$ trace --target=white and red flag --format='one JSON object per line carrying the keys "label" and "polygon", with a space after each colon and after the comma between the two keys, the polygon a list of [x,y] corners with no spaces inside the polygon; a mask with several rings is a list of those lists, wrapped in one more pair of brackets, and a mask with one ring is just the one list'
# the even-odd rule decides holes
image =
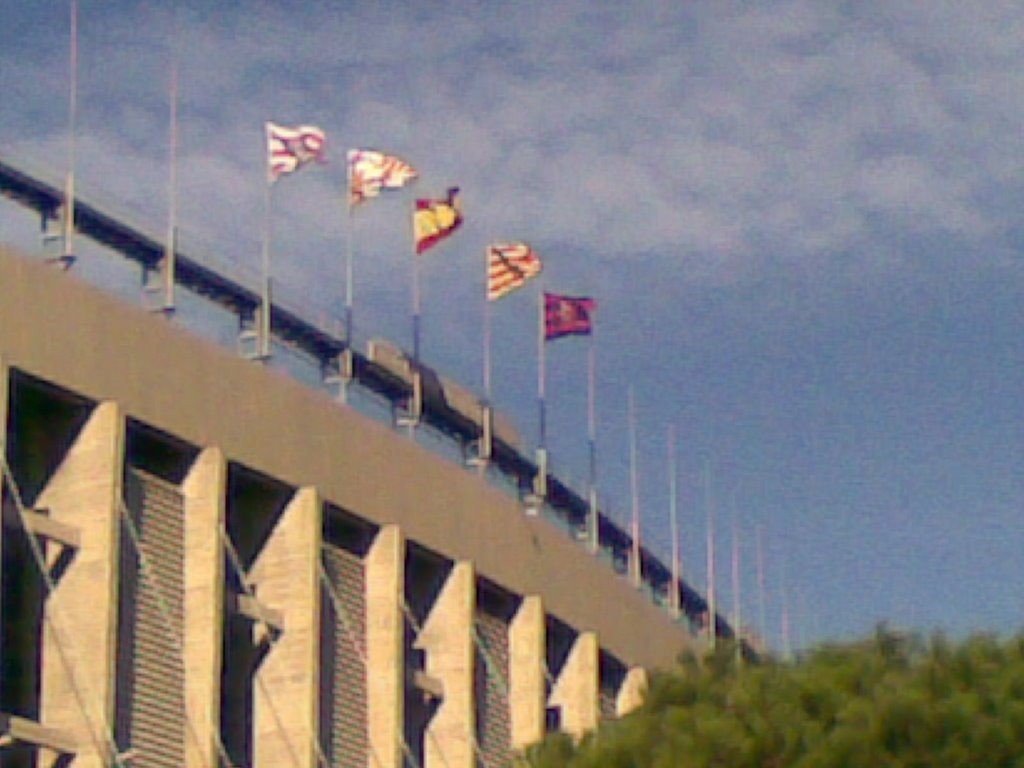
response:
{"label": "white and red flag", "polygon": [[305,125],[294,128],[279,125],[271,122],[266,122],[266,131],[268,158],[268,180],[272,183],[281,176],[295,171],[307,164],[314,161],[321,163],[326,162],[324,155],[325,147],[325,132],[318,127]]}
{"label": "white and red flag", "polygon": [[494,301],[523,286],[526,282],[541,273],[543,266],[542,262],[535,252],[526,243],[496,243],[487,248],[488,256],[487,301]]}
{"label": "white and red flag", "polygon": [[400,189],[417,178],[417,171],[402,159],[373,150],[363,150],[355,149],[348,152],[349,205],[355,206],[371,197],[377,197],[382,189]]}

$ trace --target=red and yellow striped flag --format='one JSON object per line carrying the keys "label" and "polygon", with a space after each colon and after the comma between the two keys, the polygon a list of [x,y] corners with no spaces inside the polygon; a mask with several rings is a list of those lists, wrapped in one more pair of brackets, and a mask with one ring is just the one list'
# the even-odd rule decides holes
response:
{"label": "red and yellow striped flag", "polygon": [[542,271],[543,265],[536,253],[526,243],[499,243],[488,246],[488,268],[487,297],[488,301],[494,301],[521,287],[530,279],[536,276]]}

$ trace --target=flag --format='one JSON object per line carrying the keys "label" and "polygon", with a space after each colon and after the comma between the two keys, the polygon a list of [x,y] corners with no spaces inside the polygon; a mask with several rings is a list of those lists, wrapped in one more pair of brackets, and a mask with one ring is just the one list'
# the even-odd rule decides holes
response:
{"label": "flag", "polygon": [[460,202],[458,198],[459,189],[455,187],[448,189],[446,199],[416,199],[413,223],[416,253],[421,254],[443,239],[451,235],[461,224],[463,219]]}
{"label": "flag", "polygon": [[354,206],[368,198],[378,196],[381,189],[399,189],[418,177],[417,171],[410,165],[396,156],[386,155],[380,152],[371,150],[349,150],[347,157],[350,198],[350,205]]}
{"label": "flag", "polygon": [[494,301],[523,286],[527,281],[540,273],[543,266],[541,260],[529,246],[523,243],[500,243],[488,246],[488,267],[487,300]]}
{"label": "flag", "polygon": [[302,126],[291,128],[267,122],[266,131],[268,158],[268,180],[272,183],[282,175],[296,171],[300,167],[313,161],[324,162],[325,134],[320,128],[313,126]]}
{"label": "flag", "polygon": [[568,335],[589,335],[592,331],[592,323],[591,314],[596,308],[596,300],[586,297],[576,297],[545,293],[544,298],[545,320],[545,340],[552,340]]}

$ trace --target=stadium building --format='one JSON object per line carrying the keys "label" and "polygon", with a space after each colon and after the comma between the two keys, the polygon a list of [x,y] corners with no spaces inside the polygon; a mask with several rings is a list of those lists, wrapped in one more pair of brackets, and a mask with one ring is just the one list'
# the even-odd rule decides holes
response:
{"label": "stadium building", "polygon": [[[343,340],[276,304],[266,326],[276,341],[308,356],[324,375],[325,387],[313,388],[277,369],[187,331],[172,318],[117,298],[36,255],[0,248],[0,408],[2,412],[3,525],[0,537],[0,765],[7,766],[262,767],[499,767],[554,728],[577,736],[639,705],[649,670],[670,665],[680,653],[707,643],[697,630],[706,602],[643,548],[640,585],[628,578],[632,541],[607,516],[589,517],[587,502],[554,475],[541,478],[510,424],[469,393],[381,341],[349,356]],[[259,322],[259,297],[198,261],[177,253],[176,285],[238,314],[242,341]],[[84,201],[76,201],[76,229],[159,277],[164,247]],[[7,196],[40,212],[45,225],[59,215],[61,194],[54,186],[0,162],[0,187]],[[385,403],[386,419],[374,419],[338,399],[337,381]],[[469,461],[454,461],[416,439],[417,430],[430,430]],[[717,635],[732,631],[716,616]]]}

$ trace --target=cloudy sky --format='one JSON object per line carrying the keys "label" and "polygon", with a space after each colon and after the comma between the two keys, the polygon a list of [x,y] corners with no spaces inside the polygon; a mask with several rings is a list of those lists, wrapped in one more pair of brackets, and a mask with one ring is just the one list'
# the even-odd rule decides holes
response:
{"label": "cloudy sky", "polygon": [[[1024,7],[1011,2],[615,2],[419,3],[103,2],[81,0],[78,177],[81,192],[157,233],[167,217],[168,81],[173,51],[180,57],[180,223],[186,248],[250,281],[258,274],[265,174],[263,122],[316,123],[328,133],[330,163],[283,179],[273,190],[273,271],[282,296],[318,317],[341,317],[348,227],[343,200],[344,150],[368,145],[402,155],[420,170],[416,188],[372,201],[353,221],[357,337],[410,342],[410,200],[462,187],[466,227],[424,259],[423,354],[441,371],[477,390],[482,384],[483,247],[494,239],[526,239],[545,258],[544,288],[596,297],[601,495],[619,517],[629,509],[626,390],[636,388],[645,537],[667,553],[666,429],[677,428],[684,565],[702,589],[706,499],[715,509],[720,541],[736,519],[741,536],[744,610],[758,624],[754,532],[764,537],[767,636],[777,646],[784,584],[792,611],[794,643],[859,635],[880,619],[923,630],[1014,632],[1024,624],[1024,226]],[[56,179],[68,167],[68,4],[0,1],[0,155]],[[532,444],[536,437],[536,288],[494,306],[495,398]],[[556,470],[582,486],[586,477],[586,340],[566,339],[549,345],[548,411]],[[37,222],[9,202],[0,206],[0,240],[38,249]],[[729,575],[729,552],[721,547],[717,570]],[[83,257],[80,272],[100,270]]]}

